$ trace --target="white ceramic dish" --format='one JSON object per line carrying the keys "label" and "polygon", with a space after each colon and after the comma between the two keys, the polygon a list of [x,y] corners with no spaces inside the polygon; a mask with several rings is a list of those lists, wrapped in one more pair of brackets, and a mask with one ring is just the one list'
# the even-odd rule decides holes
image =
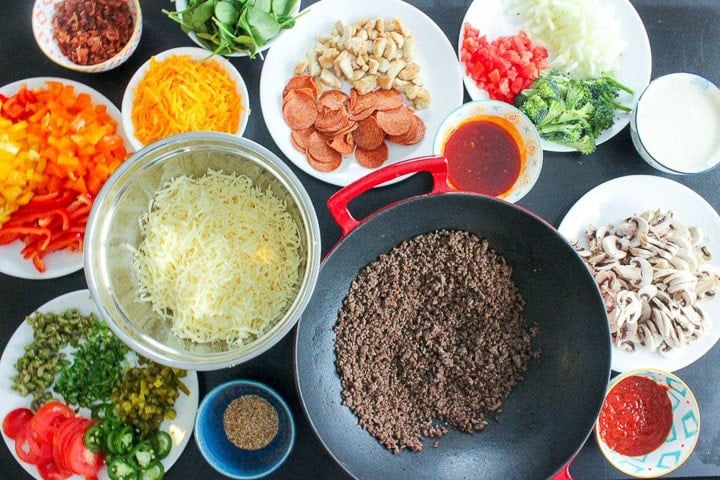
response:
{"label": "white ceramic dish", "polygon": [[[559,232],[569,240],[576,238],[582,239],[586,228],[591,224],[598,226],[617,223],[631,214],[659,208],[672,210],[683,223],[699,227],[709,241],[708,245],[713,257],[711,264],[718,268],[720,256],[720,216],[709,203],[693,190],[675,181],[661,177],[646,175],[632,175],[614,179],[597,186],[582,196],[568,212],[558,227]],[[614,371],[623,372],[643,367],[650,367],[672,372],[687,366],[699,359],[714,346],[720,337],[720,298],[716,297],[709,301],[704,301],[700,304],[711,319],[713,325],[708,335],[695,341],[689,346],[665,356],[655,352],[638,351],[630,353],[613,346],[611,367]]]}
{"label": "white ceramic dish", "polygon": [[624,455],[610,449],[605,442],[601,439],[597,422],[594,431],[596,441],[605,458],[617,469],[627,475],[639,478],[654,478],[669,474],[681,466],[693,452],[700,433],[700,414],[699,407],[694,395],[686,383],[672,373],[659,370],[645,368],[627,372],[612,379],[608,387],[608,392],[621,381],[630,376],[639,376],[648,378],[668,388],[667,392],[670,399],[673,413],[673,423],[668,437],[659,448],[646,455],[633,457]]}
{"label": "white ceramic dish", "polygon": [[55,15],[55,5],[65,0],[36,0],[33,5],[32,16],[32,32],[39,48],[51,61],[63,67],[73,70],[88,73],[95,73],[107,71],[118,67],[131,57],[137,48],[141,39],[143,24],[141,5],[139,0],[132,0],[128,2],[129,7],[134,19],[134,28],[129,41],[115,56],[103,62],[92,65],[82,65],[74,63],[63,54],[54,38],[52,21]]}
{"label": "white ceramic dish", "polygon": [[417,43],[414,60],[421,68],[421,76],[432,97],[430,107],[416,112],[427,126],[424,139],[412,146],[389,144],[389,158],[384,165],[419,156],[428,155],[432,152],[434,134],[445,117],[463,102],[463,89],[460,69],[452,46],[445,35],[431,19],[417,8],[399,0],[368,0],[360,2],[348,2],[341,0],[322,0],[311,5],[298,20],[294,28],[285,32],[266,56],[260,80],[260,99],[263,116],[269,131],[277,145],[289,160],[306,173],[323,181],[339,186],[345,186],[372,171],[347,158],[338,169],[327,173],[320,172],[312,168],[304,155],[293,147],[290,138],[290,128],[286,125],[282,113],[282,92],[289,79],[293,76],[296,64],[304,58],[306,50],[316,44],[316,36],[329,34],[336,20],[352,23],[364,18],[398,18],[412,31]]}
{"label": "white ceramic dish", "polygon": [[[49,253],[45,258],[47,270],[42,273],[37,270],[31,261],[23,259],[20,253],[24,246],[19,240],[10,244],[0,246],[0,272],[14,277],[28,279],[51,279],[70,274],[83,268],[83,252],[75,252],[59,251]],[[130,140],[123,129],[121,113],[111,101],[99,92],[81,83],[67,79],[51,77],[35,77],[14,82],[0,88],[0,94],[10,96],[18,92],[24,84],[28,89],[45,87],[47,81],[54,81],[73,86],[75,93],[88,93],[96,104],[105,105],[110,116],[116,120],[118,133],[124,139],[126,147],[130,151]]]}
{"label": "white ceramic dish", "polygon": [[[30,397],[23,397],[11,389],[11,377],[17,373],[14,366],[16,360],[23,355],[25,346],[32,341],[33,329],[27,322],[23,321],[10,339],[0,359],[0,394],[3,400],[0,406],[0,418],[4,418],[7,413],[16,407],[27,407],[30,403]],[[175,405],[177,416],[173,421],[165,420],[160,428],[167,431],[172,424],[182,433],[181,437],[173,437],[173,447],[169,454],[162,462],[167,472],[178,459],[192,436],[196,410],[197,412],[199,386],[196,372],[189,371],[183,381],[191,392],[189,396],[181,394],[176,401]],[[38,308],[36,312],[61,312],[71,308],[77,308],[83,316],[94,313],[100,318],[97,308],[91,298],[88,290],[78,290],[58,297]],[[14,442],[3,434],[3,438],[8,449],[22,467],[34,478],[40,480],[41,478],[35,466],[21,461],[16,457]],[[99,479],[108,480],[107,470],[104,466],[99,475]],[[81,476],[73,476],[70,480],[81,480]]]}
{"label": "white ceramic dish", "polygon": [[678,72],[665,75],[654,79],[641,95],[630,121],[631,139],[640,156],[650,165],[663,172],[674,174],[692,174],[704,172],[716,166],[720,161],[720,89],[706,78],[686,72]]}
{"label": "white ceramic dish", "polygon": [[[233,64],[224,57],[215,55],[203,48],[197,47],[177,47],[159,53],[153,56],[156,60],[162,61],[173,55],[188,55],[196,61],[212,61],[217,62],[224,67],[234,82],[241,102],[240,118],[236,135],[242,136],[247,126],[250,113],[249,95],[245,81]],[[128,83],[124,93],[121,106],[123,126],[134,149],[138,150],[145,146],[134,134],[135,129],[131,117],[132,107],[135,96],[135,90],[149,69],[151,60],[149,58],[133,75]]]}
{"label": "white ceramic dish", "polygon": [[503,102],[490,100],[467,102],[450,114],[443,122],[438,130],[434,141],[433,152],[438,155],[442,155],[447,140],[460,125],[474,118],[486,116],[497,117],[505,120],[510,124],[521,139],[524,150],[520,155],[524,158],[518,177],[509,189],[496,197],[514,203],[521,199],[532,189],[540,175],[543,163],[543,152],[537,130],[529,119],[515,107]]}
{"label": "white ceramic dish", "polygon": [[[631,96],[623,92],[617,100],[624,105],[634,106],[640,94],[650,81],[652,66],[652,58],[649,40],[642,20],[629,0],[604,0],[613,7],[620,22],[620,28],[627,46],[625,52],[621,57],[616,75],[619,81],[633,89],[635,94]],[[506,0],[474,0],[470,5],[462,22],[458,42],[458,60],[463,38],[462,25],[467,22],[475,27],[490,40],[502,36],[513,35],[519,32],[522,26],[522,20],[505,14]],[[612,127],[606,130],[597,138],[596,145],[601,144],[611,139],[627,126],[631,118],[631,113],[618,113]],[[463,80],[468,93],[473,100],[489,98],[487,92],[477,87],[474,80],[466,74],[461,63]],[[543,150],[555,152],[569,152],[574,150],[565,146],[543,140]],[[553,52],[549,52],[552,60]]]}

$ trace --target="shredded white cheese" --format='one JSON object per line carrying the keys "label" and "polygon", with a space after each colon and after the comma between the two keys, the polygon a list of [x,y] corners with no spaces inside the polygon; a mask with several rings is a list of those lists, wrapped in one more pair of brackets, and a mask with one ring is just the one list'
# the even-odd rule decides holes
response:
{"label": "shredded white cheese", "polygon": [[153,310],[171,322],[173,333],[178,337],[201,343],[220,341],[239,344],[253,339],[269,329],[279,318],[295,296],[301,260],[298,226],[289,213],[285,204],[269,191],[260,190],[248,177],[211,171],[199,178],[180,176],[162,186],[151,200],[150,208],[139,218],[143,238],[134,254],[134,268],[138,279],[140,299],[151,302]]}
{"label": "shredded white cheese", "polygon": [[535,41],[547,47],[551,55],[551,66],[576,78],[595,78],[604,72],[616,72],[620,57],[626,48],[626,43],[622,35],[620,22],[613,7],[605,0],[508,0],[507,11],[509,15],[518,16],[523,20],[523,27]]}

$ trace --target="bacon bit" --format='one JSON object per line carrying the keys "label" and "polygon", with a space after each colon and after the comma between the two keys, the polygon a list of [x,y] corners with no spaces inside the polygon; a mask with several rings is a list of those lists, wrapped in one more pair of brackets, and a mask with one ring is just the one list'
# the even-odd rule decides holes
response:
{"label": "bacon bit", "polygon": [[55,5],[56,12],[52,22],[53,26],[53,35],[62,53],[75,64],[82,65],[93,65],[101,63],[117,55],[130,40],[134,27],[134,20],[127,0],[65,0]]}

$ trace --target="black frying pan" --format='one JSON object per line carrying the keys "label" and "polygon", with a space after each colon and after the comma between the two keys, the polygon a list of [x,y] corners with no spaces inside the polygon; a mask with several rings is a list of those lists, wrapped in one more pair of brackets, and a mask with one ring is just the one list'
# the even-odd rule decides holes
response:
{"label": "black frying pan", "polygon": [[[520,207],[486,196],[448,191],[445,159],[430,157],[395,164],[377,171],[338,191],[327,203],[345,235],[323,261],[314,293],[297,326],[295,345],[295,374],[301,400],[316,434],[336,461],[353,477],[367,479],[475,479],[479,478],[516,479],[549,478],[558,472],[583,445],[600,410],[610,373],[610,335],[603,302],[592,276],[578,255],[551,225]],[[488,239],[491,246],[513,266],[513,279],[526,300],[525,319],[541,326],[532,344],[542,348],[542,358],[531,361],[524,381],[512,390],[497,420],[482,431],[471,435],[452,430],[433,448],[428,440],[421,452],[404,451],[394,456],[358,425],[355,415],[341,403],[341,385],[335,366],[333,329],[341,304],[360,269],[406,239],[438,229],[463,229]],[[433,192],[396,203],[359,222],[346,209],[349,202],[360,194],[391,179],[422,170],[431,171],[434,183]]]}

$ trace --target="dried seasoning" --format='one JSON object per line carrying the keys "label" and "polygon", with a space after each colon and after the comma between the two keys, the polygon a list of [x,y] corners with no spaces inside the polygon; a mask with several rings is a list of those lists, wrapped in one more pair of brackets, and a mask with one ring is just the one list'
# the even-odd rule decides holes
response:
{"label": "dried seasoning", "polygon": [[266,447],[277,435],[279,428],[279,418],[276,409],[265,399],[256,395],[244,395],[233,400],[226,409],[223,416],[223,426],[228,440],[239,448],[247,450],[256,450]]}
{"label": "dried seasoning", "polygon": [[53,21],[53,34],[62,53],[74,63],[81,65],[93,65],[104,62],[119,53],[130,40],[134,27],[134,19],[127,0],[66,0],[56,5],[56,12]]}

